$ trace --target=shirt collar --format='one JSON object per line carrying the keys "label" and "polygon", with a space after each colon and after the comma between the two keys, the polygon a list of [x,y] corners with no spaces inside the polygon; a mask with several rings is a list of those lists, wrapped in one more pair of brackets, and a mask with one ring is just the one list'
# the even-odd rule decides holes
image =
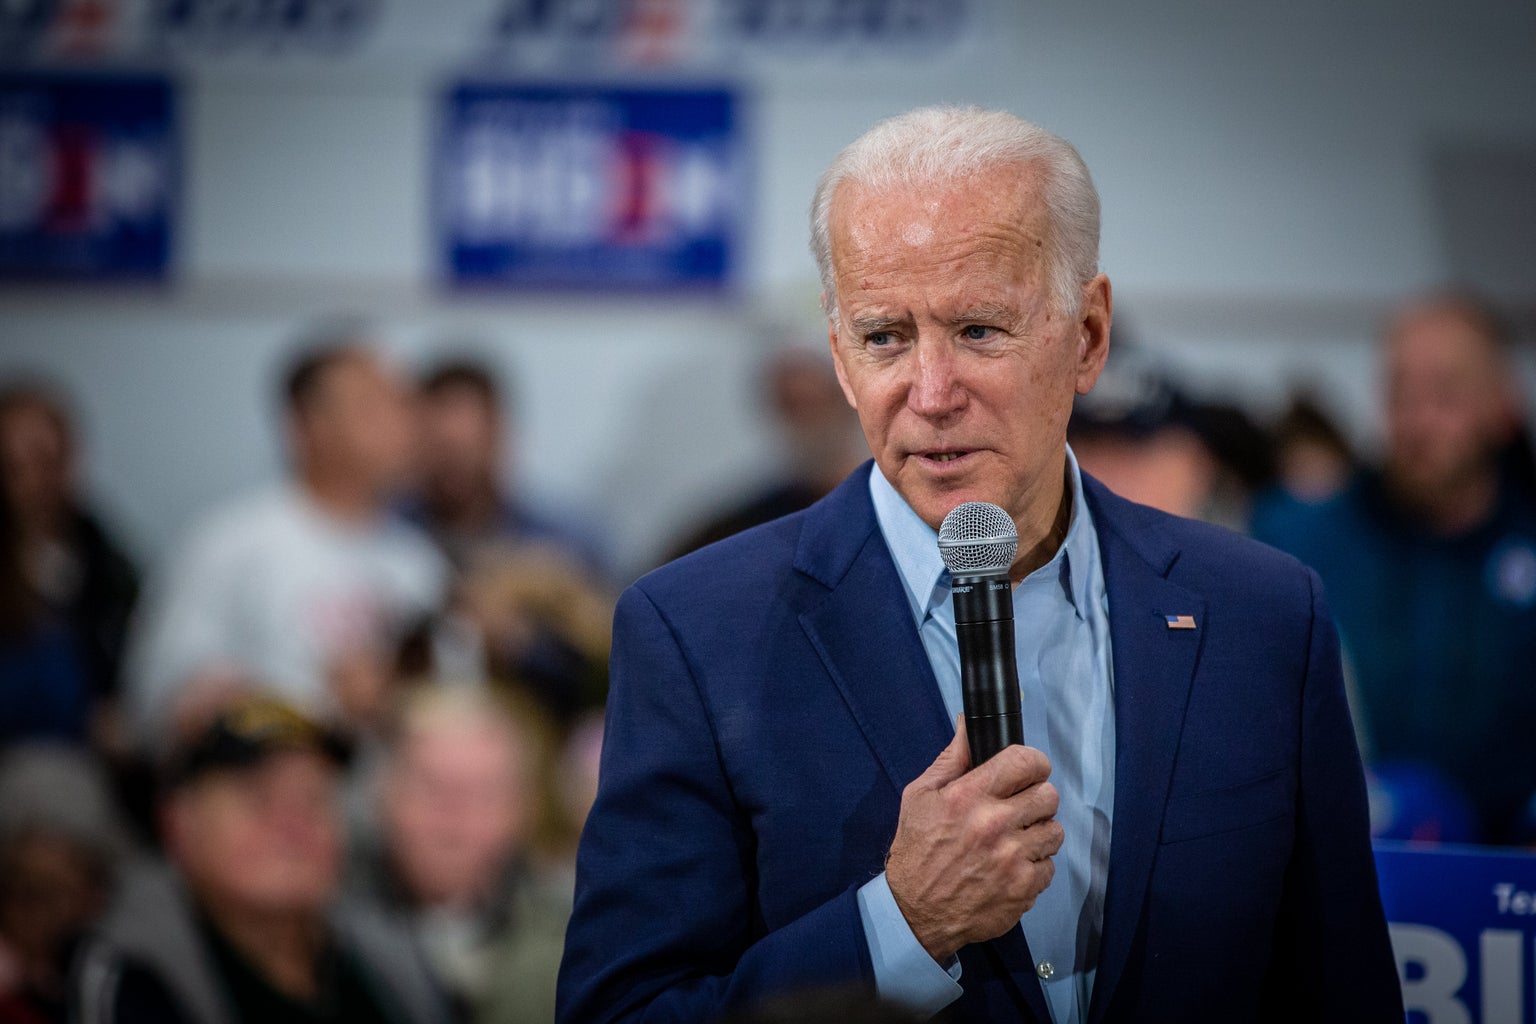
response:
{"label": "shirt collar", "polygon": [[[937,548],[937,532],[926,524],[895,490],[875,464],[870,472],[870,490],[877,521],[893,558],[916,621],[920,624],[949,597],[949,574]],[[1096,540],[1084,497],[1081,472],[1070,446],[1066,449],[1067,474],[1073,494],[1070,521],[1066,537],[1052,560],[1029,575],[1025,582],[1054,578],[1063,579],[1065,595],[1081,618],[1089,608],[1093,558]]]}

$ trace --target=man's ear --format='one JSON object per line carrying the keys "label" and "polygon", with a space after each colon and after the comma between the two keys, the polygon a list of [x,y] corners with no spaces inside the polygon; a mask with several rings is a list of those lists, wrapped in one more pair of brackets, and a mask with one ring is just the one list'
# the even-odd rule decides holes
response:
{"label": "man's ear", "polygon": [[840,386],[850,407],[857,410],[857,404],[854,392],[849,383],[838,342],[838,326],[836,320],[829,318],[828,323],[828,332],[829,344],[835,372]]}
{"label": "man's ear", "polygon": [[1104,366],[1108,356],[1112,315],[1112,290],[1108,277],[1101,272],[1083,286],[1081,305],[1077,324],[1078,342],[1075,390],[1077,394],[1084,395],[1092,390]]}

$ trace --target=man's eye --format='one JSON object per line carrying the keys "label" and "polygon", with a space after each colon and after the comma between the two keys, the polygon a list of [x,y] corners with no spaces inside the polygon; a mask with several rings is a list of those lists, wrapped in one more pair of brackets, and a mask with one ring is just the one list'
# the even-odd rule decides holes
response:
{"label": "man's eye", "polygon": [[874,347],[883,347],[894,341],[894,335],[890,332],[876,332],[867,336],[866,341],[869,346]]}
{"label": "man's eye", "polygon": [[969,325],[963,329],[963,336],[969,340],[978,341],[985,340],[993,334],[995,330],[994,328],[982,325]]}

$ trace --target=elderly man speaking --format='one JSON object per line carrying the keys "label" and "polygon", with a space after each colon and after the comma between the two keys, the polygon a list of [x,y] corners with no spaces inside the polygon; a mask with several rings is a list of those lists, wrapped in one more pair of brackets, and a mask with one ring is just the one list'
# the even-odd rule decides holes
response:
{"label": "elderly man speaking", "polygon": [[[882,122],[843,151],[820,179],[811,223],[836,369],[875,457],[817,505],[690,555],[642,579],[623,596],[616,615],[610,704],[599,794],[583,838],[560,992],[562,1020],[708,1021],[804,990],[852,987],[946,1020],[1055,1022],[1401,1022],[1403,1013],[1368,841],[1365,789],[1342,684],[1338,643],[1316,576],[1293,559],[1229,533],[1125,502],[1080,472],[1064,438],[1074,396],[1091,390],[1107,358],[1112,306],[1109,280],[1097,271],[1099,201],[1086,168],[1071,144],[1007,113],[928,107]],[[972,766],[964,733],[953,598],[934,532],[954,506],[972,499],[1001,505],[1021,538],[1011,573],[1025,744]]]}

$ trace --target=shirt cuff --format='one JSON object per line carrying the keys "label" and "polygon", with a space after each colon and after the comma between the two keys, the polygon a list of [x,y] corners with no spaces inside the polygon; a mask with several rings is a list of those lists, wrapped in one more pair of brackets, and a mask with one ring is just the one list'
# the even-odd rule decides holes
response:
{"label": "shirt cuff", "polygon": [[960,985],[961,965],[957,957],[947,969],[935,962],[915,937],[891,894],[886,876],[883,872],[858,889],[857,898],[861,919],[872,961],[879,998],[930,1016],[959,997],[963,991]]}

